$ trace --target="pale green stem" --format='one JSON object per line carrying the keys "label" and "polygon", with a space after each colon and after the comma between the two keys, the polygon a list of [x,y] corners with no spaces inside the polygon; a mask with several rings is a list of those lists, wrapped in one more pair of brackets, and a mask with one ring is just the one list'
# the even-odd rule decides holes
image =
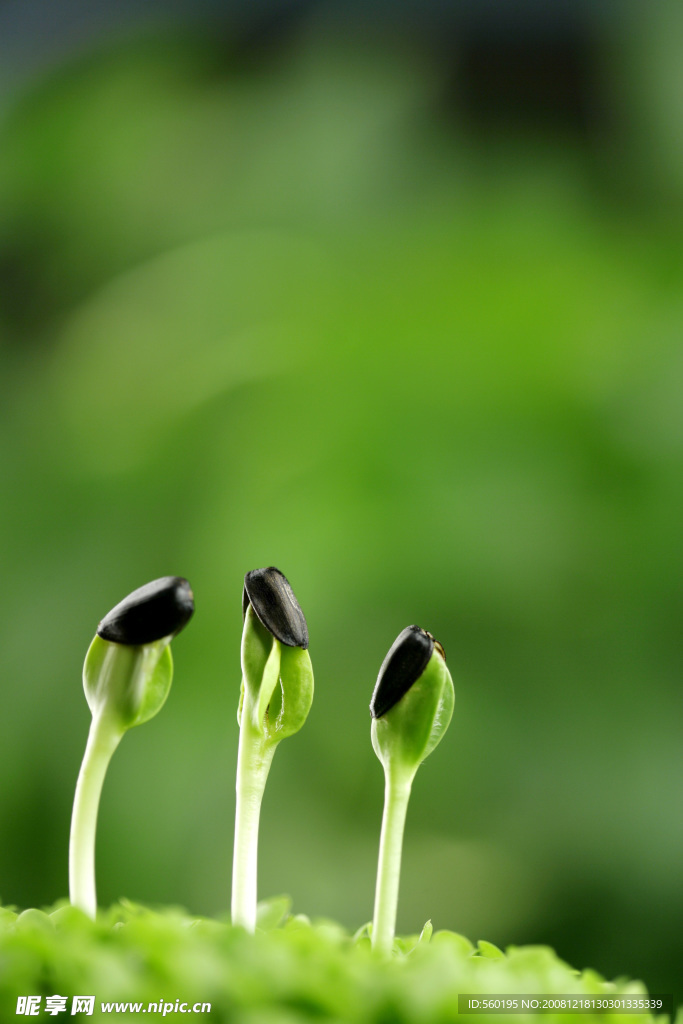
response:
{"label": "pale green stem", "polygon": [[385,798],[380,843],[372,932],[372,947],[382,953],[388,954],[392,951],[396,923],[403,835],[412,781],[412,777],[385,769]]}
{"label": "pale green stem", "polygon": [[246,692],[242,711],[238,754],[236,788],[236,813],[233,864],[231,917],[233,925],[238,925],[253,933],[256,927],[258,831],[262,798],[276,744],[265,740],[252,723],[250,701]]}
{"label": "pale green stem", "polygon": [[95,842],[98,808],[104,779],[110,759],[123,734],[105,715],[93,716],[86,748],[76,787],[71,825],[69,856],[69,886],[71,903],[95,920],[97,908],[95,877]]}

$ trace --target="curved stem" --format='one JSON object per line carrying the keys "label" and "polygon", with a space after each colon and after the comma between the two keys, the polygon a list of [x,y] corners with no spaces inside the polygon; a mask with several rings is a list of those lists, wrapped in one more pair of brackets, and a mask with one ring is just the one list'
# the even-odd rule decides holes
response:
{"label": "curved stem", "polygon": [[276,744],[266,742],[263,736],[254,728],[248,692],[245,688],[244,704],[242,709],[237,768],[236,791],[236,813],[233,864],[231,913],[233,925],[238,925],[253,933],[256,925],[258,832],[262,798]]}
{"label": "curved stem", "polygon": [[95,879],[95,841],[98,809],[103,782],[110,759],[124,733],[112,726],[111,722],[103,716],[95,716],[92,721],[87,744],[76,787],[71,825],[69,856],[69,886],[71,903],[81,909],[93,919],[96,915],[97,905]]}
{"label": "curved stem", "polygon": [[403,836],[412,778],[385,770],[385,798],[381,834],[372,931],[372,947],[385,954],[390,953],[393,945],[396,922]]}

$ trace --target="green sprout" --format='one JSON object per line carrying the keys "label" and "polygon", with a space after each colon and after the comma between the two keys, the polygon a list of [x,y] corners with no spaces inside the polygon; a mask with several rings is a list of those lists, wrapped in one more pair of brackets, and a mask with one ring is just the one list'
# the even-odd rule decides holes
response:
{"label": "green sprout", "polygon": [[100,623],[86,656],[83,672],[84,688],[92,719],[88,740],[76,787],[71,826],[69,857],[70,902],[94,919],[97,909],[95,878],[95,839],[98,808],[104,779],[111,758],[125,731],[150,719],[163,707],[171,685],[173,670],[170,641],[188,622],[194,611],[193,595],[187,580],[179,577],[163,577],[138,588],[116,605]]}
{"label": "green sprout", "polygon": [[383,953],[389,953],[393,946],[397,911],[403,832],[413,779],[420,764],[439,743],[449,724],[454,707],[454,689],[442,646],[431,634],[412,624],[402,631],[390,649],[381,667],[370,705],[372,718],[371,733],[373,747],[385,770],[385,794],[372,931],[372,947]]}
{"label": "green sprout", "polygon": [[250,571],[245,576],[243,596],[244,625],[241,650],[242,682],[237,718],[240,729],[236,787],[236,813],[232,889],[232,922],[253,933],[256,925],[258,828],[263,793],[275,749],[280,740],[297,732],[306,721],[313,698],[313,673],[308,649],[309,639],[305,617],[285,576],[275,567]]}

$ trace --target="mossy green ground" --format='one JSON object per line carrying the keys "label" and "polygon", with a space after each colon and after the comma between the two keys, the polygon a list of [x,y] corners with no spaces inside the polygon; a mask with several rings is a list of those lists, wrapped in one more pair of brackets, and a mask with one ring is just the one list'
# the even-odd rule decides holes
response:
{"label": "mossy green ground", "polygon": [[[510,947],[504,952],[481,940],[476,947],[462,935],[425,926],[422,934],[396,940],[393,958],[385,960],[372,953],[366,927],[352,936],[335,922],[288,915],[289,902],[284,896],[259,905],[259,928],[254,936],[216,920],[191,917],[178,908],[150,909],[124,901],[101,913],[96,923],[63,902],[45,911],[0,909],[0,1021],[24,1019],[15,1015],[19,995],[68,996],[67,1011],[48,1018],[42,1000],[39,1019],[70,1019],[72,996],[96,995],[93,1020],[149,1020],[147,1012],[102,1013],[101,1002],[113,1001],[211,1003],[211,1011],[191,1019],[250,1024],[291,1024],[308,1020],[386,1024],[440,1024],[461,1019],[480,1024],[495,1020],[512,1024],[522,1016],[532,1022],[568,1024],[574,1015],[458,1016],[459,993],[645,993],[644,984],[621,979],[609,983],[592,970],[575,971],[546,946]],[[596,1020],[637,1024],[656,1019],[648,1014],[595,1015]],[[582,1013],[576,1020],[591,1024],[594,1015]]]}

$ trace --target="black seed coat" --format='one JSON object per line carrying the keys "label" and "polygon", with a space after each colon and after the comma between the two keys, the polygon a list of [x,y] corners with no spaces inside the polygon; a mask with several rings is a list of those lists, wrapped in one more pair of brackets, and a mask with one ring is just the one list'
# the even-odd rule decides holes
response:
{"label": "black seed coat", "polygon": [[435,640],[431,634],[415,625],[411,625],[403,630],[392,645],[381,666],[370,704],[372,718],[379,718],[387,712],[404,696],[425,670],[434,650]]}
{"label": "black seed coat", "polygon": [[126,645],[144,645],[181,631],[194,613],[194,603],[192,591],[187,580],[180,577],[168,576],[153,581],[133,591],[110,611],[99,624],[97,634],[105,640]]}
{"label": "black seed coat", "polygon": [[243,611],[245,615],[250,604],[261,623],[274,637],[287,646],[307,649],[309,645],[309,637],[307,625],[303,612],[286,577],[275,566],[251,571],[245,574],[243,596]]}

